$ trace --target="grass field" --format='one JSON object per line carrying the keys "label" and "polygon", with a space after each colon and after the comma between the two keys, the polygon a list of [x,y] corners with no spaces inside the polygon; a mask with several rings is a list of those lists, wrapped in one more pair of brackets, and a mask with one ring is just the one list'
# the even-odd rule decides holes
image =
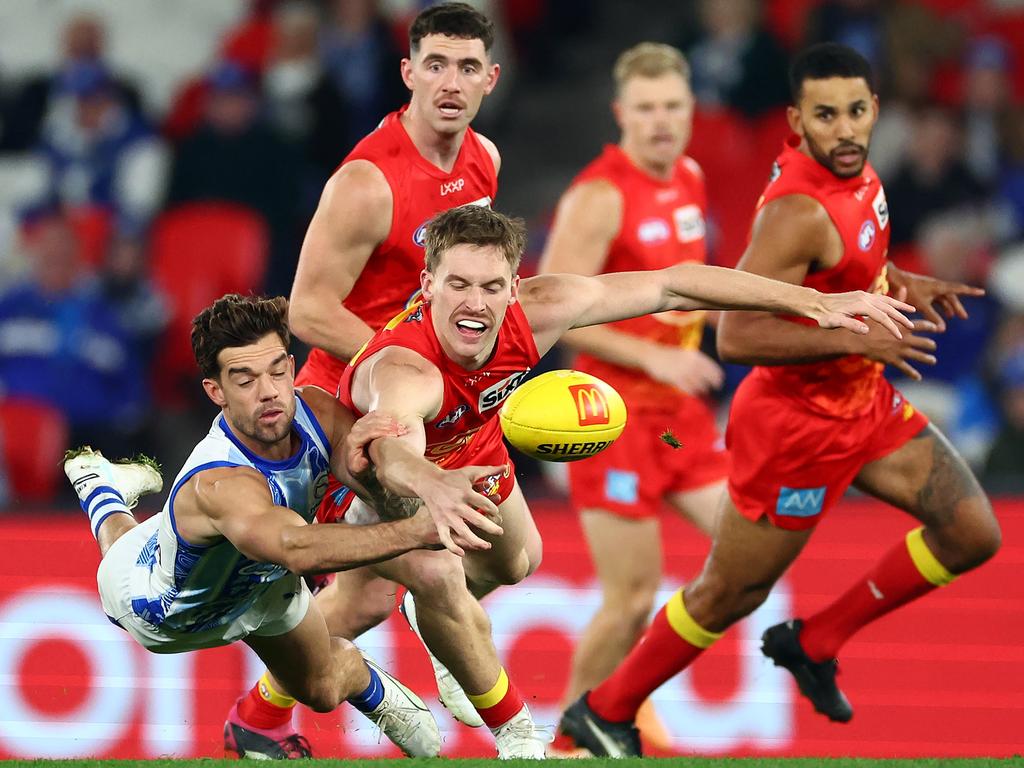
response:
{"label": "grass field", "polygon": [[[960,768],[1024,768],[1024,757],[1005,758],[935,759],[797,758],[681,758],[675,757],[620,760],[600,759],[532,761],[528,760],[501,761],[500,765],[510,768],[551,768],[555,766],[575,768],[651,768],[652,763],[659,768],[819,768]],[[186,760],[159,759],[155,760],[24,760],[1,761],[3,766],[22,766],[40,768],[239,768],[239,760],[193,759]],[[458,764],[453,768],[497,768],[497,759],[468,759],[362,760],[322,759],[306,760],[301,763],[302,768],[337,768],[341,763],[358,768],[423,768],[427,766],[440,766],[444,762]]]}

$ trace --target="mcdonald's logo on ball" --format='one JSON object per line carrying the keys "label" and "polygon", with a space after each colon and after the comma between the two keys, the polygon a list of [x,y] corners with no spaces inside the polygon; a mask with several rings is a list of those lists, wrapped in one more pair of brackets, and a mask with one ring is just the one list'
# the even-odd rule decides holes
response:
{"label": "mcdonald's logo on ball", "polygon": [[587,373],[569,370],[557,370],[542,374],[520,385],[505,402],[500,413],[500,421],[503,432],[512,445],[528,455],[541,460],[563,462],[584,459],[606,449],[624,431],[627,415],[625,404],[617,391],[605,382]]}

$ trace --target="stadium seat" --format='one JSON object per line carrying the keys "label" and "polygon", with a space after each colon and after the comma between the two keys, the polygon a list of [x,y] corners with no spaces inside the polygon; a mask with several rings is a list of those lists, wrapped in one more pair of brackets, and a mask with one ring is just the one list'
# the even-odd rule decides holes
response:
{"label": "stadium seat", "polygon": [[61,460],[68,443],[68,426],[62,412],[46,404],[21,398],[0,400],[0,429],[4,463],[12,495],[15,500],[30,502],[46,502],[53,497],[59,480],[62,476]]}
{"label": "stadium seat", "polygon": [[190,325],[194,316],[218,297],[231,292],[246,294],[259,292],[263,286],[268,256],[268,237],[266,224],[258,214],[243,207],[225,203],[194,203],[178,207],[163,214],[154,225],[151,243],[151,265],[154,281],[167,297],[171,305],[172,318],[165,334],[164,344],[155,363],[155,388],[158,399],[166,405],[184,404],[190,398],[182,390],[182,384],[193,379],[196,372],[190,345]]}

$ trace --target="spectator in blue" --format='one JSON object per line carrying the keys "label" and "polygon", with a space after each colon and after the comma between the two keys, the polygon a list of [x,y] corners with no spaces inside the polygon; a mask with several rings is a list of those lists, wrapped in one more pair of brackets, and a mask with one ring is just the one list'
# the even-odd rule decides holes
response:
{"label": "spectator in blue", "polygon": [[401,79],[398,61],[407,53],[399,49],[389,27],[380,14],[377,0],[328,0],[328,21],[323,36],[323,47],[327,69],[352,110],[347,145],[351,146],[376,127],[386,114],[398,108],[408,100],[409,94]]}
{"label": "spectator in blue", "polygon": [[[994,486],[997,490],[1019,492],[1024,491],[1024,345],[1018,343],[1016,348],[1010,350],[999,364],[996,379],[1003,419],[1003,425],[993,443],[986,462],[983,476],[986,484]],[[1018,332],[1024,330],[1024,318],[1018,317],[1011,321],[1016,325]]]}
{"label": "spectator in blue", "polygon": [[54,208],[38,212],[28,226],[27,247],[30,263],[27,278],[0,295],[0,394],[36,399],[62,410],[71,428],[73,445],[85,440],[121,456],[139,448],[135,443],[146,427],[148,399],[146,377],[126,334],[99,291],[97,283],[78,264],[78,244],[64,215]]}
{"label": "spectator in blue", "polygon": [[[0,152],[18,152],[32,149],[40,141],[44,124],[63,108],[67,95],[63,86],[67,75],[80,63],[102,64],[105,59],[106,35],[102,20],[88,11],[71,15],[63,29],[61,43],[62,51],[61,60],[55,70],[36,74],[19,83],[5,107],[0,132]],[[142,112],[138,88],[131,81],[114,75],[111,86],[121,100],[133,114]]]}
{"label": "spectator in blue", "polygon": [[66,108],[46,124],[39,150],[47,162],[49,174],[46,202],[67,207],[98,207],[109,212],[119,233],[137,233],[144,228],[161,203],[166,173],[166,154],[162,143],[145,122],[120,100],[109,72],[101,65],[91,61],[74,65],[64,73],[61,87],[71,98]]}

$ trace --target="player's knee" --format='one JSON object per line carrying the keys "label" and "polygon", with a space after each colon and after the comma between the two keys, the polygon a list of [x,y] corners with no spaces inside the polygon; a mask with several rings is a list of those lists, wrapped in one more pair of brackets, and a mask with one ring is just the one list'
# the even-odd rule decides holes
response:
{"label": "player's knee", "polygon": [[638,584],[635,589],[630,590],[614,601],[614,610],[624,623],[634,628],[638,633],[646,626],[649,621],[656,597],[657,585],[646,585]]}
{"label": "player's knee", "polygon": [[685,597],[686,607],[692,618],[705,629],[716,632],[721,631],[750,614],[764,602],[770,592],[772,584],[743,583],[717,575],[704,573],[686,590]]}
{"label": "player's knee", "polygon": [[525,548],[527,557],[527,571],[524,577],[531,575],[539,568],[543,558],[543,544],[539,534],[535,537],[532,537],[528,540]]}
{"label": "player's knee", "polygon": [[514,585],[525,579],[535,568],[525,547],[517,555],[492,564],[487,575],[492,582],[498,585]]}
{"label": "player's knee", "polygon": [[1002,533],[998,522],[993,513],[989,504],[985,500],[985,509],[975,516],[973,523],[967,531],[959,537],[961,562],[955,564],[953,570],[957,572],[966,571],[977,567],[993,557],[998,551],[1002,542]]}
{"label": "player's knee", "polygon": [[422,561],[418,566],[406,585],[412,593],[418,605],[426,605],[438,610],[447,611],[464,596],[471,597],[466,584],[465,572],[459,562],[452,559],[441,557]]}

